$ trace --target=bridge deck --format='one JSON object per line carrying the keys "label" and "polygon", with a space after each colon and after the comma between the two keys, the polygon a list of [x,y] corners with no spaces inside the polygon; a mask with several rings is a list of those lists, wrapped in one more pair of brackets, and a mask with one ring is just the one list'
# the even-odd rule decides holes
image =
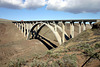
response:
{"label": "bridge deck", "polygon": [[12,23],[17,22],[22,22],[26,23],[37,22],[54,22],[52,21],[59,22],[57,21],[61,22],[59,21],[66,22],[95,22],[100,21],[100,19],[81,19],[73,20],[75,19],[71,20],[39,20],[27,21],[15,21]]}

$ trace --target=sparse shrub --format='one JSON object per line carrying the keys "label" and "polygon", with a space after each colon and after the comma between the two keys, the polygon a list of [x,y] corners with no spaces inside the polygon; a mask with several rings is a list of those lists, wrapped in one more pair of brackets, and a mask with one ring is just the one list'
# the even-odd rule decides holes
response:
{"label": "sparse shrub", "polygon": [[85,48],[83,53],[84,53],[89,56],[92,56],[94,54],[93,51],[94,49],[91,47],[87,48]]}
{"label": "sparse shrub", "polygon": [[47,63],[48,67],[49,66],[55,61],[51,58],[49,58],[46,63]]}
{"label": "sparse shrub", "polygon": [[77,58],[76,60],[76,55],[74,54],[72,55],[64,55],[62,59],[64,63],[64,67],[77,67],[76,62]]}
{"label": "sparse shrub", "polygon": [[37,62],[37,61],[38,60],[34,59],[31,64],[31,67],[36,66]]}
{"label": "sparse shrub", "polygon": [[33,58],[39,59],[40,57],[41,59],[41,55],[35,54],[34,53]]}
{"label": "sparse shrub", "polygon": [[65,46],[64,51],[61,52],[67,52],[68,50]]}
{"label": "sparse shrub", "polygon": [[17,61],[11,61],[8,65],[8,67],[21,67],[21,65],[25,65],[25,61],[22,59],[17,59]]}
{"label": "sparse shrub", "polygon": [[40,67],[47,67],[47,66],[46,62],[43,62],[42,60]]}
{"label": "sparse shrub", "polygon": [[31,67],[37,67],[35,66],[40,67],[45,67],[47,65],[45,63],[40,61],[41,60],[34,59],[32,63],[31,62]]}
{"label": "sparse shrub", "polygon": [[95,45],[95,49],[96,49],[100,48],[100,43],[96,43]]}
{"label": "sparse shrub", "polygon": [[80,44],[69,46],[67,49],[70,51],[80,51],[84,49],[85,48],[89,48],[91,46],[88,44],[84,43],[80,43]]}
{"label": "sparse shrub", "polygon": [[60,54],[58,53],[53,53],[55,54],[51,54],[50,57],[57,58],[59,58]]}
{"label": "sparse shrub", "polygon": [[67,48],[69,52],[70,51],[75,51],[77,47],[75,46],[77,45],[73,45],[71,46],[70,46]]}
{"label": "sparse shrub", "polygon": [[89,44],[83,43],[78,45],[77,46],[77,50],[79,51],[84,49],[85,48],[89,48],[91,46]]}
{"label": "sparse shrub", "polygon": [[14,63],[15,64],[12,60],[10,63],[9,61],[8,67],[14,67]]}
{"label": "sparse shrub", "polygon": [[49,66],[54,67],[60,67],[58,63],[55,61]]}
{"label": "sparse shrub", "polygon": [[100,62],[100,53],[96,53],[93,57],[93,58],[97,58]]}
{"label": "sparse shrub", "polygon": [[64,64],[62,60],[57,60],[56,62],[60,67],[64,67]]}
{"label": "sparse shrub", "polygon": [[53,53],[53,51],[49,50],[47,52],[48,56],[49,55]]}

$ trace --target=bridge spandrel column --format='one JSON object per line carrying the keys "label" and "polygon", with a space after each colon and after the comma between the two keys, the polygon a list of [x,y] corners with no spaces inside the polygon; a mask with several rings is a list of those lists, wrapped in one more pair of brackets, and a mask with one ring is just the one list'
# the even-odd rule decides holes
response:
{"label": "bridge spandrel column", "polygon": [[31,28],[31,23],[28,23],[28,34],[30,32]]}
{"label": "bridge spandrel column", "polygon": [[18,27],[18,23],[16,23],[17,25],[17,29]]}
{"label": "bridge spandrel column", "polygon": [[55,23],[55,32],[57,32],[57,25]]}
{"label": "bridge spandrel column", "polygon": [[26,23],[24,23],[24,38],[26,35]]}
{"label": "bridge spandrel column", "polygon": [[86,30],[86,22],[83,22],[83,31]]}
{"label": "bridge spandrel column", "polygon": [[39,23],[37,26],[37,31],[39,28]]}
{"label": "bridge spandrel column", "polygon": [[21,29],[21,23],[18,23],[18,27],[20,31]]}
{"label": "bridge spandrel column", "polygon": [[28,23],[26,23],[27,27],[27,38],[29,33],[28,31],[29,31]]}
{"label": "bridge spandrel column", "polygon": [[74,38],[74,22],[70,22],[70,38]]}
{"label": "bridge spandrel column", "polygon": [[79,33],[81,33],[81,23],[83,22],[79,22]]}
{"label": "bridge spandrel column", "polygon": [[32,26],[33,26],[31,22],[30,25],[31,26],[30,29],[31,31]]}
{"label": "bridge spandrel column", "polygon": [[65,33],[64,35],[65,27],[65,22],[62,22],[62,43],[66,42],[65,41]]}
{"label": "bridge spandrel column", "polygon": [[17,25],[16,21],[15,24],[14,22],[15,26]]}
{"label": "bridge spandrel column", "polygon": [[92,22],[89,22],[90,30],[92,27]]}
{"label": "bridge spandrel column", "polygon": [[21,26],[22,25],[21,33],[23,33],[23,28],[24,26],[22,22]]}
{"label": "bridge spandrel column", "polygon": [[33,21],[32,26],[34,26],[34,22]]}
{"label": "bridge spandrel column", "polygon": [[54,29],[56,33],[57,31],[57,25],[54,21]]}

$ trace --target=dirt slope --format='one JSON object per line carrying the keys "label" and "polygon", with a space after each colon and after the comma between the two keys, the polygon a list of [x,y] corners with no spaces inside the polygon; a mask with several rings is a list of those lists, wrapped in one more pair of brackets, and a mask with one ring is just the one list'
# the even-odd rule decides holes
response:
{"label": "dirt slope", "polygon": [[[47,54],[43,57],[35,58],[31,58],[31,60],[28,59],[29,62],[25,62],[25,66],[24,63],[20,62],[21,63],[20,66],[29,67],[31,66],[36,67],[100,67],[100,23],[95,23],[93,26],[93,28],[89,30],[86,30],[81,33],[74,38],[69,40],[69,41],[65,43],[60,46],[58,46],[58,48],[48,51],[47,50]],[[16,65],[18,66],[18,64],[13,64],[13,66]],[[15,63],[19,63],[19,61],[18,61]]]}
{"label": "dirt slope", "polygon": [[26,38],[24,36],[17,28],[13,23],[9,22],[5,22],[1,21],[0,24],[0,67],[4,67],[3,66],[5,67],[6,64],[10,62],[8,61],[18,58],[22,58],[26,59],[31,57],[35,54],[43,54],[47,51],[45,50],[48,50],[40,41],[36,40],[26,40]]}

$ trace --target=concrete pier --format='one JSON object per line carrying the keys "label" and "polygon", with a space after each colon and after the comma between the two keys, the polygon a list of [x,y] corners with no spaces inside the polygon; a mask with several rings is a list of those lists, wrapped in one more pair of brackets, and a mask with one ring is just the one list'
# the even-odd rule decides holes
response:
{"label": "concrete pier", "polygon": [[79,33],[81,33],[81,22],[79,22]]}
{"label": "concrete pier", "polygon": [[54,29],[56,33],[57,31],[57,23],[56,25],[55,21],[53,21],[54,25]]}
{"label": "concrete pier", "polygon": [[65,30],[65,22],[62,22],[62,31],[63,29],[62,34],[62,43],[66,42],[65,41],[65,32],[64,34]]}
{"label": "concrete pier", "polygon": [[28,23],[26,24],[27,28],[27,36],[28,38],[29,30],[28,25],[29,27]]}
{"label": "concrete pier", "polygon": [[86,30],[86,22],[83,22],[83,31]]}
{"label": "concrete pier", "polygon": [[23,28],[24,26],[22,22],[21,27],[22,25],[21,33],[23,33]]}
{"label": "concrete pier", "polygon": [[18,23],[18,29],[21,30],[21,23]]}
{"label": "concrete pier", "polygon": [[89,22],[90,30],[92,27],[92,22]]}
{"label": "concrete pier", "polygon": [[24,23],[24,38],[26,35],[26,23]]}
{"label": "concrete pier", "polygon": [[74,22],[70,22],[70,38],[74,38]]}

